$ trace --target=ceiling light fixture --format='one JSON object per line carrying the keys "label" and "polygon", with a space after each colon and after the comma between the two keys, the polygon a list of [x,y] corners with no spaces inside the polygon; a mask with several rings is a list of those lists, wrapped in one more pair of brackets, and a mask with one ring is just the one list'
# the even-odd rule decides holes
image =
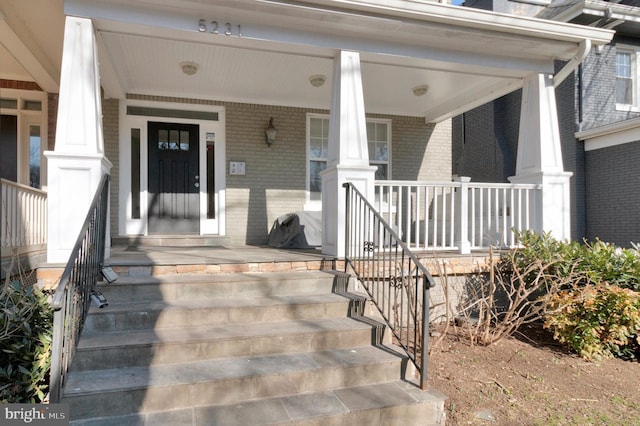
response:
{"label": "ceiling light fixture", "polygon": [[424,96],[427,92],[429,88],[429,86],[427,85],[421,85],[413,88],[412,91],[415,96]]}
{"label": "ceiling light fixture", "polygon": [[310,84],[314,87],[319,87],[323,86],[326,80],[326,76],[322,75],[313,75],[309,77]]}
{"label": "ceiling light fixture", "polygon": [[190,76],[195,74],[198,70],[199,66],[197,63],[189,61],[179,63],[183,73]]}

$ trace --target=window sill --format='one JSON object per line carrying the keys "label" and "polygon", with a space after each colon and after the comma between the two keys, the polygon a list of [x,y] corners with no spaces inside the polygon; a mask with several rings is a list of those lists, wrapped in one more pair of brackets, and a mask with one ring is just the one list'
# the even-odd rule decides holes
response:
{"label": "window sill", "polygon": [[629,112],[640,112],[640,106],[624,104],[616,104],[616,108],[615,106],[616,111]]}
{"label": "window sill", "polygon": [[320,201],[308,201],[304,204],[303,209],[303,211],[322,211],[322,202]]}

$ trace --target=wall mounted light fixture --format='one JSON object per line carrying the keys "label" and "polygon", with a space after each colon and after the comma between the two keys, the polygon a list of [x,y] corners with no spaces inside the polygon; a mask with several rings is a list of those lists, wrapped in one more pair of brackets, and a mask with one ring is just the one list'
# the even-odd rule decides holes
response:
{"label": "wall mounted light fixture", "polygon": [[273,125],[273,118],[271,117],[269,121],[268,127],[265,129],[266,143],[269,146],[271,146],[275,140],[277,134],[277,130]]}

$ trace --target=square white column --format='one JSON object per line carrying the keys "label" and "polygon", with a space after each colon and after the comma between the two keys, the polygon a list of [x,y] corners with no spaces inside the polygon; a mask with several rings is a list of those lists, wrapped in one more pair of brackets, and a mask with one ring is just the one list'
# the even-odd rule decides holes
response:
{"label": "square white column", "polygon": [[[66,17],[56,135],[55,150],[45,152],[48,162],[48,228],[47,259],[48,263],[66,263],[77,238],[93,198],[103,175],[109,172],[112,166],[104,153],[100,83],[95,35],[91,19]],[[107,237],[107,249],[109,245]]]}
{"label": "square white column", "polygon": [[536,216],[533,227],[536,232],[550,232],[553,237],[560,240],[570,240],[570,180],[572,173],[564,172],[554,86],[552,75],[536,74],[527,78],[523,86],[516,170],[516,175],[509,178],[510,182],[539,184],[543,187],[541,195],[536,202]]}
{"label": "square white column", "polygon": [[321,173],[322,183],[322,209],[323,231],[322,253],[343,258],[345,254],[345,217],[346,207],[345,192],[342,186],[344,182],[352,182],[368,200],[374,195],[375,167],[369,165],[366,123],[359,53],[342,51],[334,60],[332,105],[330,116],[329,140],[327,168]]}

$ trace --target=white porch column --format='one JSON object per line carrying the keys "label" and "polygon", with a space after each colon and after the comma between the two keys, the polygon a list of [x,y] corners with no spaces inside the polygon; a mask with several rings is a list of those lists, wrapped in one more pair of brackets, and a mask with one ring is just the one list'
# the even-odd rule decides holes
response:
{"label": "white porch column", "polygon": [[92,22],[88,19],[72,17],[66,17],[56,133],[55,151],[45,151],[48,161],[48,229],[47,262],[52,263],[66,263],[77,238],[96,190],[104,173],[109,173],[112,165],[105,156],[102,125],[101,95],[96,42]]}
{"label": "white porch column", "polygon": [[345,194],[342,184],[347,181],[352,182],[367,199],[372,199],[374,192],[375,167],[369,165],[366,123],[361,74],[359,54],[355,52],[341,51],[334,61],[332,102],[330,117],[327,168],[321,173],[322,183],[322,207],[323,231],[322,253],[339,257],[345,257],[345,213],[346,209]]}
{"label": "white porch column", "polygon": [[536,231],[550,232],[554,238],[567,241],[570,237],[570,188],[569,183],[572,172],[564,172],[553,79],[552,75],[537,74],[528,77],[523,88],[516,170],[516,175],[508,179],[513,183],[533,183],[542,185],[542,194],[535,207],[537,212],[534,227]]}

